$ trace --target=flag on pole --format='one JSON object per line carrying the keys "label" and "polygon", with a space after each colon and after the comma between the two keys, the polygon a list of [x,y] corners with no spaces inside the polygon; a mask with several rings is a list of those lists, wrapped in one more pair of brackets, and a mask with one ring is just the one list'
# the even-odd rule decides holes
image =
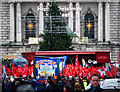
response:
{"label": "flag on pole", "polygon": [[6,76],[5,66],[3,64],[3,66],[2,69],[3,67],[2,72],[3,72],[2,76],[3,80]]}
{"label": "flag on pole", "polygon": [[75,67],[79,67],[78,55],[76,55]]}
{"label": "flag on pole", "polygon": [[119,60],[120,59],[120,55],[118,50],[117,52],[117,60]]}
{"label": "flag on pole", "polygon": [[83,58],[82,61],[83,69],[85,66],[85,60]]}

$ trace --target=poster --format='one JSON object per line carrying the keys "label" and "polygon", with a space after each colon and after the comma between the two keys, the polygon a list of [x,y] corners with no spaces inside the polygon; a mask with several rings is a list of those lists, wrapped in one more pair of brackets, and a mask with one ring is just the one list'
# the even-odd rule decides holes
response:
{"label": "poster", "polygon": [[67,57],[68,56],[64,56],[60,57],[51,57],[47,58],[41,57],[36,57],[35,59],[35,63],[34,61],[35,65],[34,63],[35,67],[35,76],[38,78],[42,77],[40,76],[45,76],[45,78],[48,78],[48,76],[53,76],[51,77],[57,76],[58,69],[57,64],[57,60],[59,60],[59,69],[60,71],[64,70],[65,64]]}

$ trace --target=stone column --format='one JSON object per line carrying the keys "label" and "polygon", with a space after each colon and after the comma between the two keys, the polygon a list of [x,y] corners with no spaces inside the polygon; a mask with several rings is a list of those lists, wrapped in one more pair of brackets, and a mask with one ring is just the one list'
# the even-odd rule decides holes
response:
{"label": "stone column", "polygon": [[[2,2],[0,1],[0,46],[2,44],[2,32],[1,31],[2,29],[1,29],[2,23],[1,22],[2,21],[2,12],[1,9],[2,9]],[[0,57],[1,59],[2,57]],[[1,53],[0,53],[1,54]],[[1,56],[1,55],[0,55]]]}
{"label": "stone column", "polygon": [[76,29],[75,31],[76,33],[79,38],[78,39],[76,39],[77,42],[78,40],[79,39],[80,39],[80,5],[77,1],[76,6],[76,21],[75,19],[76,23],[75,21]]}
{"label": "stone column", "polygon": [[105,41],[108,42],[110,41],[110,7],[109,2],[106,2],[105,7]]}
{"label": "stone column", "polygon": [[10,4],[10,41],[15,41],[15,29],[14,16],[14,3],[12,1]]}
{"label": "stone column", "polygon": [[39,12],[39,34],[43,34],[44,26],[44,22],[43,9],[43,3],[40,3],[39,6],[40,7]]}
{"label": "stone column", "polygon": [[17,10],[16,8],[17,12],[16,16],[17,14],[16,19],[16,31],[17,37],[16,35],[17,42],[21,42],[22,40],[22,34],[21,30],[22,32],[21,27],[21,5],[18,1],[17,6]]}
{"label": "stone column", "polygon": [[99,42],[103,42],[103,11],[102,2],[99,2],[98,7],[98,40]]}
{"label": "stone column", "polygon": [[49,3],[46,3],[46,16],[48,16],[48,13],[47,12],[49,8]]}
{"label": "stone column", "polygon": [[73,33],[73,4],[71,3],[69,3],[69,17],[68,22],[68,26],[72,31]]}

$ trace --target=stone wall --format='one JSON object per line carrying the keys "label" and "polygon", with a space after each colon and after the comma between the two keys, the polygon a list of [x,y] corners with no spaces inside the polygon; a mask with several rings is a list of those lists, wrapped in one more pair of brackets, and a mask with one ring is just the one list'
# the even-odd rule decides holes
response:
{"label": "stone wall", "polygon": [[113,2],[111,3],[110,4],[110,33],[111,47],[111,61],[117,61],[117,50],[120,54],[120,26],[119,28],[120,24],[120,3],[118,2]]}
{"label": "stone wall", "polygon": [[[106,51],[110,51],[111,53],[111,61],[117,61],[117,53],[115,52],[119,51],[120,53],[120,28],[119,30],[120,20],[119,22],[120,18],[120,7],[119,9],[120,5],[119,2],[110,2],[110,36],[111,44],[105,45],[107,44],[100,44],[102,45],[96,44],[84,44],[82,45],[78,44],[74,45],[76,51],[101,51],[105,50]],[[10,8],[9,3],[5,2],[2,2],[0,9],[0,32],[1,34],[0,39],[1,41],[0,45],[2,44],[2,46],[0,46],[0,57],[1,59],[4,56],[8,55],[12,55],[10,54],[17,56],[15,57],[21,56],[22,51],[23,52],[26,52],[37,51],[39,47],[37,46],[39,45],[11,45],[9,44],[10,34],[10,23],[9,18],[10,20],[9,16],[10,10],[9,12]]]}
{"label": "stone wall", "polygon": [[119,26],[120,20],[119,22],[120,18],[120,6],[119,2],[113,2],[111,3],[110,4],[110,35],[111,39],[110,37],[112,43],[119,43],[120,41],[119,42],[120,38],[118,37],[120,37],[120,33],[119,30],[120,32]]}
{"label": "stone wall", "polygon": [[10,10],[9,9],[9,4],[5,2],[2,2],[1,9],[1,15],[2,13],[1,17],[1,21],[2,19],[1,24],[1,35],[2,33],[1,37],[2,39],[2,43],[8,42],[10,38],[10,25],[9,21],[10,23],[9,18],[10,18],[9,15]]}

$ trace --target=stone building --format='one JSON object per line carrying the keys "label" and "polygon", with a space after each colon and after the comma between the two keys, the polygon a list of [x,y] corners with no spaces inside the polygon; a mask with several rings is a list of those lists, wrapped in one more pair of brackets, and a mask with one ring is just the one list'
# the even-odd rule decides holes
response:
{"label": "stone building", "polygon": [[[15,55],[16,57],[21,56],[21,53],[26,52],[32,52],[37,51],[39,47],[38,44],[32,43],[33,44],[28,43],[29,37],[31,37],[38,38],[39,34],[43,33],[44,29],[45,29],[44,24],[44,17],[48,15],[46,13],[49,2],[57,2],[58,5],[63,12],[62,16],[67,18],[67,22],[68,26],[73,32],[77,34],[78,38],[74,38],[73,42],[74,50],[77,51],[110,51],[110,55],[111,61],[117,61],[117,52],[119,52],[120,54],[120,0],[0,0],[0,58],[2,58],[7,55]],[[31,22],[30,21],[32,20],[32,24],[30,24]]]}

